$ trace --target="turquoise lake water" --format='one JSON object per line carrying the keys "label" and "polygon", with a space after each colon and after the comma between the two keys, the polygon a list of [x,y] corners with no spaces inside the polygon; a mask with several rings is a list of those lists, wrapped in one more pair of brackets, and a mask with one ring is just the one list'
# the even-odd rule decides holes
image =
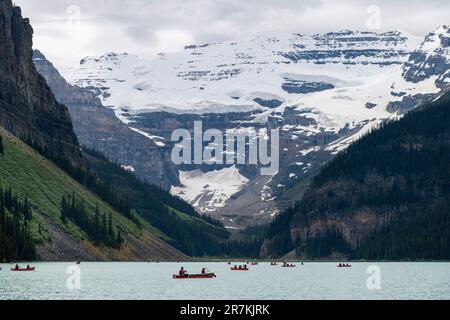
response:
{"label": "turquoise lake water", "polygon": [[[352,268],[344,269],[336,268],[336,263],[310,263],[290,269],[263,263],[257,266],[251,266],[249,272],[233,272],[226,263],[83,263],[79,266],[80,276],[80,290],[73,288],[75,278],[66,272],[74,264],[66,263],[36,263],[36,272],[11,272],[8,264],[0,265],[0,300],[11,299],[36,299],[50,300],[54,299],[101,300],[107,299],[144,300],[177,300],[181,299],[194,300],[257,300],[354,299],[450,299],[450,263],[354,263]],[[216,279],[185,280],[173,280],[172,275],[177,273],[182,265],[191,273],[199,273],[202,267],[206,267],[217,275]],[[367,269],[374,264],[380,273],[375,276],[381,288],[368,287],[367,281],[370,276]],[[67,286],[68,277],[72,285]]]}

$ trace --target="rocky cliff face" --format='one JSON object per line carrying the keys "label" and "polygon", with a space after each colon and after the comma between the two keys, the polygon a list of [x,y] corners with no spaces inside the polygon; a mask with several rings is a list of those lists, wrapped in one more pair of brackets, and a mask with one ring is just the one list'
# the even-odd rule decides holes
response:
{"label": "rocky cliff face", "polygon": [[450,26],[441,26],[434,31],[428,34],[419,48],[413,52],[405,64],[402,69],[402,78],[393,84],[391,94],[394,100],[389,103],[387,110],[390,112],[397,112],[404,113],[413,109],[417,106],[435,99],[444,92],[448,91],[450,79]]}
{"label": "rocky cliff face", "polygon": [[43,77],[37,72],[32,60],[32,39],[33,31],[28,20],[22,18],[20,8],[13,6],[10,0],[1,0],[0,5],[0,125],[21,139],[42,149],[52,152],[54,156],[75,159],[79,158],[79,149],[77,139],[73,129],[68,110],[64,105],[58,103]]}
{"label": "rocky cliff face", "polygon": [[411,55],[409,61],[405,64],[403,76],[406,80],[414,83],[418,83],[432,77],[436,77],[435,82],[441,88],[446,88],[447,79],[450,77],[450,26],[441,26],[433,32],[427,35],[421,47]]}
{"label": "rocky cliff face", "polygon": [[81,144],[100,151],[105,154],[108,158],[118,162],[130,170],[135,172],[138,176],[147,181],[167,189],[172,185],[177,185],[179,182],[177,173],[171,164],[170,159],[166,159],[167,154],[152,141],[141,134],[132,130],[116,117],[113,110],[104,108],[100,100],[91,91],[68,84],[52,64],[41,52],[35,50],[33,60],[38,71],[46,80],[59,102],[68,106],[76,134]]}

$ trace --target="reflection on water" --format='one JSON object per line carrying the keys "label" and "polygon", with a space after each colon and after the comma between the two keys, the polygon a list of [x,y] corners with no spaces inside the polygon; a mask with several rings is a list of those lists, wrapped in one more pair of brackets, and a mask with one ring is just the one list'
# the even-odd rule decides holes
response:
{"label": "reflection on water", "polygon": [[[81,290],[69,290],[67,284],[69,278],[69,288],[76,288],[73,277],[78,275],[72,272],[78,268],[71,268],[71,274],[66,273],[72,264],[66,263],[37,263],[37,272],[10,272],[10,265],[1,265],[0,278],[0,300],[9,299],[160,299],[168,300],[185,299],[199,300],[204,299],[222,300],[263,299],[273,300],[294,299],[450,299],[450,263],[378,263],[380,274],[379,281],[381,290],[370,290],[368,286],[368,268],[374,263],[355,263],[352,268],[336,268],[336,263],[307,263],[303,266],[297,265],[297,268],[283,268],[265,263],[261,263],[257,266],[251,266],[249,272],[233,272],[226,263],[189,263],[185,264],[167,263],[83,263],[79,266]],[[177,273],[182,265],[191,273],[199,273],[202,267],[206,267],[217,275],[217,279],[193,280],[173,280],[172,275]]]}

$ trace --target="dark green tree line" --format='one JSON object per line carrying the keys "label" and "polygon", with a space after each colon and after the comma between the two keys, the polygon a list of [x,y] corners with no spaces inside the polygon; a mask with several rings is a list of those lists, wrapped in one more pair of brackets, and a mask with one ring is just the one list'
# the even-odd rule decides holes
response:
{"label": "dark green tree line", "polygon": [[0,182],[0,261],[6,262],[18,260],[32,260],[36,258],[36,252],[35,245],[30,232],[29,223],[32,218],[31,206],[28,200],[20,201],[11,188],[3,188]]}
{"label": "dark green tree line", "polygon": [[107,215],[101,212],[97,204],[94,217],[92,217],[88,214],[83,201],[77,201],[75,195],[70,195],[63,198],[61,202],[61,220],[66,223],[71,221],[77,225],[82,230],[98,245],[106,245],[106,246],[118,249],[123,245],[124,241],[120,229],[116,232],[115,226],[114,228],[111,214]]}

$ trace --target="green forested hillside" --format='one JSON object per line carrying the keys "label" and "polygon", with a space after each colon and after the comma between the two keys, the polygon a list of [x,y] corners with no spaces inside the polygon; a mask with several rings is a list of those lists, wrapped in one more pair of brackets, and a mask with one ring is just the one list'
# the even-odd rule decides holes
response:
{"label": "green forested hillside", "polygon": [[[22,202],[26,199],[30,204],[33,217],[26,223],[33,241],[38,247],[50,241],[52,237],[49,233],[48,227],[50,222],[59,230],[69,235],[81,243],[92,256],[97,259],[117,259],[132,260],[152,258],[149,251],[136,252],[135,246],[147,246],[151,248],[160,247],[160,255],[155,255],[154,259],[178,259],[183,256],[163,243],[159,238],[170,241],[170,238],[165,235],[146,221],[139,218],[138,224],[115,210],[109,205],[66,174],[61,169],[0,127],[3,152],[0,153],[0,179],[2,188],[9,190]],[[97,243],[93,237],[88,234],[87,230],[82,228],[72,220],[62,221],[61,212],[62,198],[75,195],[77,202],[83,206],[86,214],[94,219],[98,210],[101,215],[111,219],[116,235],[119,229],[125,239],[125,243],[119,248],[105,245],[105,243]],[[6,213],[11,217],[12,212]],[[0,257],[1,260],[7,257]]]}
{"label": "green forested hillside", "polygon": [[[23,259],[30,260],[36,257],[35,245],[34,244],[29,227],[29,222],[32,218],[32,211],[29,202],[27,198],[22,202],[15,196],[11,188],[3,188],[0,184],[0,261],[11,261],[15,259]],[[0,155],[1,153],[1,140],[0,142]]]}
{"label": "green forested hillside", "polygon": [[266,237],[262,252],[266,255],[283,255],[295,249],[298,256],[317,257],[330,256],[337,253],[360,259],[439,259],[450,259],[450,93],[438,100],[409,113],[401,120],[384,124],[378,129],[356,142],[325,167],[314,180],[309,190],[301,201],[274,221]]}

